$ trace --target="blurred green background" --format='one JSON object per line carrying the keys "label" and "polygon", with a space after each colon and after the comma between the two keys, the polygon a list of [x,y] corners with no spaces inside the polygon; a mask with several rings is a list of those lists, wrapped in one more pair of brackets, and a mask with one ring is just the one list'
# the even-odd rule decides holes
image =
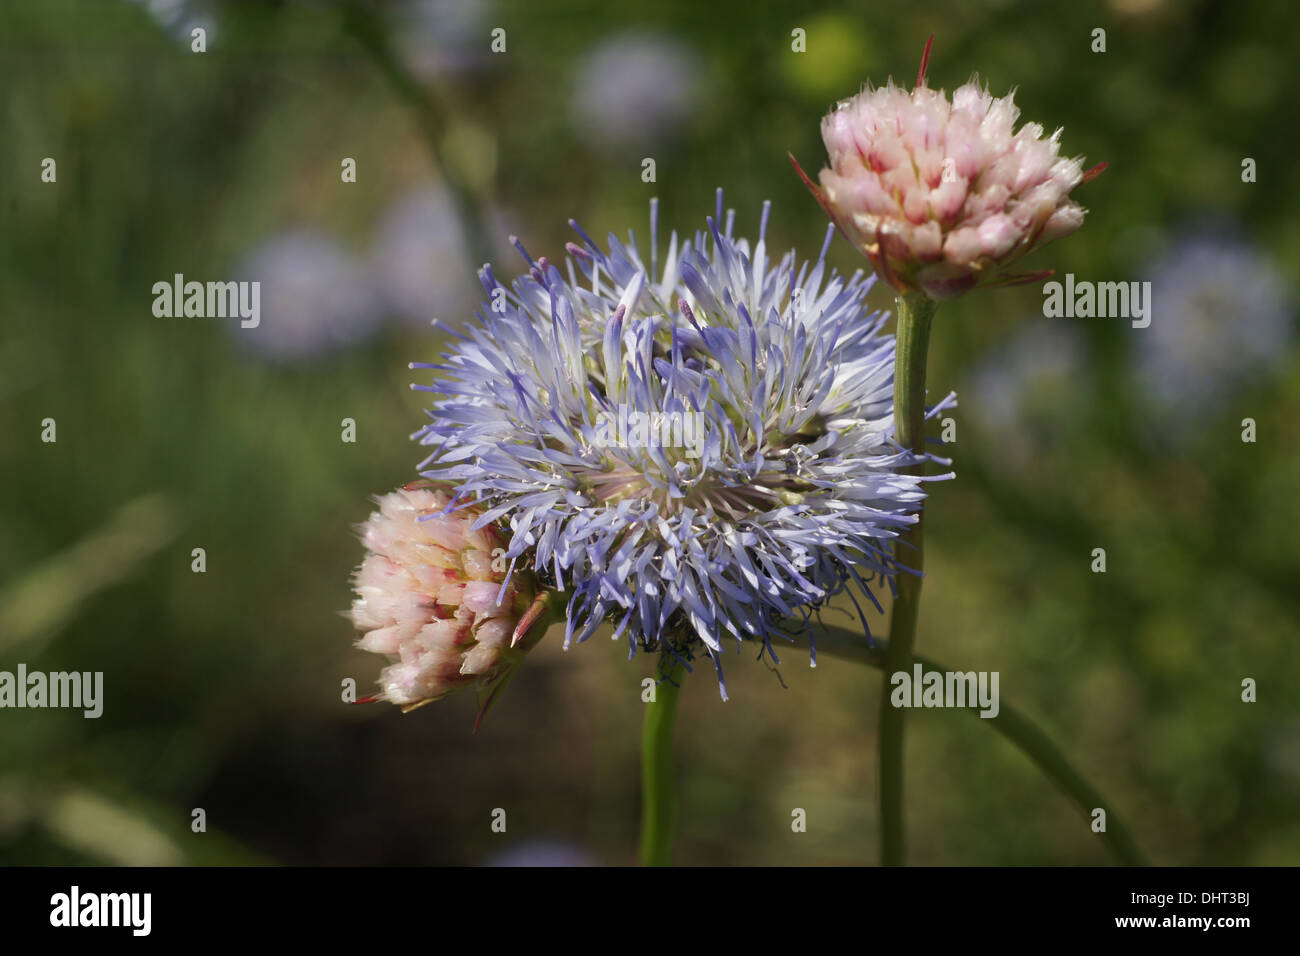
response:
{"label": "blurred green background", "polygon": [[[430,318],[464,322],[475,305],[474,265],[489,255],[505,277],[521,263],[504,236],[558,259],[573,216],[592,234],[645,232],[647,199],[659,196],[663,229],[697,230],[722,185],[742,235],[755,231],[762,199],[774,203],[768,244],[815,256],[826,224],[785,157],[820,168],[819,117],[865,81],[912,80],[926,36],[936,33],[929,83],[951,89],[978,72],[998,95],[1014,85],[1024,118],[1063,128],[1063,152],[1111,167],[1076,195],[1091,211],[1083,229],[1024,263],[1097,280],[1152,280],[1155,321],[1143,331],[1117,319],[1044,319],[1039,287],[980,292],[941,309],[932,342],[931,391],[957,390],[955,480],[933,488],[919,650],[955,668],[1000,671],[1002,698],[1029,712],[1122,813],[1152,860],[1170,864],[1300,864],[1300,539],[1300,361],[1293,307],[1300,254],[1300,138],[1294,125],[1300,8],[1273,2],[1138,0],[1061,4],[1010,1],[790,4],[763,2],[242,2],[13,0],[0,6],[0,461],[0,669],[104,671],[104,712],[0,710],[0,859],[7,863],[392,864],[634,860],[641,680],[653,665],[598,640],[565,653],[547,640],[476,736],[471,699],[450,699],[411,714],[341,703],[342,679],[370,688],[381,659],[351,649],[349,574],[362,555],[350,527],[367,516],[370,497],[414,477],[422,402],[405,363],[436,355]],[[746,653],[728,659],[729,704],[706,672],[686,685],[679,734],[681,862],[693,864],[850,864],[876,860],[876,672],[787,653],[780,678]],[[1111,859],[1079,813],[983,722],[949,711],[917,711],[908,724],[910,859],[923,864],[1105,864]],[[262,327],[242,331],[233,320],[154,318],[151,286],[178,273],[197,280],[261,279]],[[838,237],[831,258],[844,271],[863,264]],[[341,183],[342,158],[356,159],[357,183]],[[790,832],[794,807],[807,810],[807,833]],[[1090,573],[1096,547],[1107,549],[1107,573]],[[1257,161],[1257,183],[1242,183],[1242,158]],[[1245,677],[1258,681],[1258,702],[1240,700]],[[509,813],[505,835],[489,828],[496,807]],[[43,158],[57,160],[57,182],[41,182]],[[191,832],[192,809],[206,810],[207,833]],[[207,52],[192,52],[192,27],[204,27]],[[356,421],[356,443],[340,440],[342,419]],[[44,419],[56,420],[57,443],[41,441]]]}

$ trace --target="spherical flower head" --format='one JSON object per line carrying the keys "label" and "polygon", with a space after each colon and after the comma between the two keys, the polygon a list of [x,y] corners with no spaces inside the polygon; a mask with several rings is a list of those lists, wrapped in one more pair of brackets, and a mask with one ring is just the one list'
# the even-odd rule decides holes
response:
{"label": "spherical flower head", "polygon": [[1183,438],[1221,411],[1237,390],[1250,383],[1258,384],[1287,360],[1294,335],[1290,295],[1285,278],[1262,252],[1244,240],[1230,224],[1216,224],[1177,237],[1145,272],[1159,309],[1148,328],[1135,337],[1136,379],[1148,400],[1152,422],[1163,438]]}
{"label": "spherical flower head", "polygon": [[1045,139],[1043,126],[1030,122],[1015,130],[1019,113],[1012,96],[994,97],[974,80],[958,88],[951,97],[924,85],[924,64],[916,88],[908,91],[891,83],[845,100],[823,119],[821,129],[831,165],[820,172],[820,187],[804,180],[845,236],[869,257],[877,272],[899,292],[920,291],[937,300],[953,298],[982,285],[1033,281],[1046,273],[1016,276],[1006,272],[1009,266],[1047,242],[1074,232],[1083,222],[1085,209],[1069,198],[1072,189],[1101,172],[1102,166],[1084,173],[1081,159],[1059,156],[1059,129]]}
{"label": "spherical flower head", "polygon": [[772,262],[764,240],[767,206],[757,242],[733,238],[731,213],[722,224],[720,194],[717,215],[690,241],[671,236],[667,257],[660,263],[653,203],[649,260],[611,235],[606,252],[582,232],[562,269],[542,258],[507,290],[487,268],[481,275],[491,302],[437,365],[436,400],[418,440],[433,447],[422,474],[457,486],[457,494],[484,507],[479,522],[501,521],[510,531],[509,559],[528,562],[541,579],[568,594],[566,644],[587,639],[605,619],[636,649],[666,651],[688,662],[702,650],[717,663],[725,641],[754,641],[775,658],[772,639],[808,625],[823,603],[855,584],[873,600],[867,581],[896,571],[891,540],[915,520],[922,498],[921,479],[903,472],[920,459],[893,442],[893,340],[881,334],[884,316],[869,312],[864,299],[872,279],[829,274],[824,260],[831,230],[816,262],[797,264],[793,252]]}
{"label": "spherical flower head", "polygon": [[578,133],[600,152],[643,155],[644,151],[673,142],[698,111],[699,91],[703,80],[697,59],[690,50],[671,38],[635,29],[604,40],[592,48],[577,64],[570,109]]}
{"label": "spherical flower head", "polygon": [[260,314],[258,324],[245,328],[242,322],[226,323],[227,329],[240,345],[263,360],[285,364],[303,363],[354,345],[373,334],[381,326],[383,301],[364,264],[333,237],[312,231],[296,229],[279,234],[250,250],[239,269],[241,279],[260,283]]}
{"label": "spherical flower head", "polygon": [[427,183],[396,196],[377,228],[371,252],[371,268],[389,311],[395,317],[427,327],[429,301],[438,301],[448,308],[473,305],[473,285],[466,280],[471,262],[466,252],[466,238],[458,220],[452,195],[442,183]]}
{"label": "spherical flower head", "polygon": [[988,459],[989,467],[1004,474],[1025,477],[1036,469],[1050,468],[1073,450],[1062,439],[1062,434],[1081,429],[1096,388],[1088,355],[1087,338],[1079,324],[1065,319],[1046,319],[1040,316],[1028,318],[1016,325],[1009,335],[968,367],[965,408],[988,446],[998,451]]}
{"label": "spherical flower head", "polygon": [[512,648],[512,642],[534,595],[527,575],[515,575],[507,581],[500,559],[506,542],[492,525],[475,526],[480,513],[471,508],[452,509],[452,496],[442,488],[408,486],[377,498],[378,508],[359,529],[368,553],[355,577],[356,596],[350,617],[363,635],[356,646],[391,658],[379,677],[380,692],[375,697],[410,709],[464,688],[493,689],[527,650],[527,643]]}

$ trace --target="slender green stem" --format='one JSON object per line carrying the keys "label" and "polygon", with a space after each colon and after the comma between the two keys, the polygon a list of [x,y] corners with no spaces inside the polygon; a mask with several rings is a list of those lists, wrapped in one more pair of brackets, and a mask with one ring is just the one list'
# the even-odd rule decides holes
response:
{"label": "slender green stem", "polygon": [[[979,718],[981,723],[987,723],[1029,758],[1081,812],[1089,824],[1094,808],[1106,809],[1107,829],[1099,835],[1118,860],[1127,865],[1142,866],[1149,865],[1132,834],[1111,804],[1089,783],[1084,779],[1050,738],[1028,717],[1012,705],[1001,700],[997,717]],[[817,652],[865,664],[882,670],[887,676],[894,672],[888,664],[890,647],[879,641],[870,646],[861,634],[847,628],[822,624],[816,638]],[[911,658],[922,665],[924,674],[933,671],[947,673],[950,668],[919,655]],[[965,708],[978,717],[978,709]],[[796,638],[796,646],[802,643],[802,638]]]}
{"label": "slender green stem", "polygon": [[486,206],[483,197],[471,185],[458,165],[442,154],[445,137],[451,118],[442,98],[431,95],[427,86],[417,81],[403,65],[394,51],[383,19],[372,7],[358,0],[352,0],[343,7],[345,29],[363,48],[391,86],[409,108],[432,155],[455,207],[466,241],[466,246],[478,266],[492,259],[492,246],[488,239]]}
{"label": "slender green stem", "polygon": [[[890,674],[911,669],[919,607],[923,561],[923,513],[918,513],[918,520],[900,538],[896,554],[899,562],[918,573],[899,573],[890,624],[889,654],[884,668],[879,727],[881,858],[884,865],[903,865],[905,858],[903,815],[904,746],[905,711],[890,705]],[[927,355],[931,324],[938,303],[919,293],[905,293],[898,297],[895,379],[894,386],[897,439],[902,446],[917,452],[924,451],[924,435]],[[912,469],[913,473],[923,473],[923,464]]]}
{"label": "slender green stem", "polygon": [[654,699],[648,704],[644,720],[642,742],[642,817],[640,859],[643,866],[669,866],[672,862],[675,819],[675,793],[673,773],[673,740],[680,686],[685,673],[684,667],[675,659],[666,658],[660,662],[660,674],[668,676],[656,686]]}

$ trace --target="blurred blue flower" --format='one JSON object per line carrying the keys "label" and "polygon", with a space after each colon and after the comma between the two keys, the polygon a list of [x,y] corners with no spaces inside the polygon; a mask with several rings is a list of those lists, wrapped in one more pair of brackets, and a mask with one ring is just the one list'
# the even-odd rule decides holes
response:
{"label": "blurred blue flower", "polygon": [[523,843],[496,854],[487,860],[485,865],[491,867],[589,867],[598,865],[596,861],[587,851],[579,847],[556,841],[535,840]]}
{"label": "blurred blue flower", "polygon": [[1277,366],[1284,359],[1294,334],[1283,279],[1273,266],[1253,248],[1229,234],[1202,232],[1183,237],[1147,271],[1152,285],[1153,316],[1150,327],[1135,332],[1138,380],[1163,417],[1192,424],[1219,406],[1246,381]]}
{"label": "blurred blue flower", "polygon": [[1018,471],[1051,448],[1066,428],[1078,423],[1086,409],[1091,388],[1091,374],[1086,361],[1086,344],[1079,328],[1068,320],[1036,317],[1022,321],[1006,339],[981,356],[968,373],[963,409],[976,426],[989,436],[984,445],[997,448],[997,453],[986,458],[994,466]]}
{"label": "blurred blue flower", "polygon": [[193,41],[192,30],[201,26],[205,32],[205,43],[210,45],[216,36],[215,9],[203,0],[128,0],[135,5],[144,8],[157,25],[170,35],[188,45]]}
{"label": "blurred blue flower", "polygon": [[283,232],[251,250],[239,270],[242,279],[260,282],[260,323],[255,327],[243,328],[238,320],[225,322],[239,344],[264,358],[280,362],[302,361],[354,344],[373,333],[382,318],[381,304],[364,264],[331,237],[307,230]]}
{"label": "blurred blue flower", "polygon": [[492,5],[484,0],[400,0],[392,9],[393,40],[395,51],[406,67],[423,79],[428,80],[477,70],[485,65],[490,55],[488,23]]}
{"label": "blurred blue flower", "polygon": [[470,307],[473,286],[463,279],[469,272],[471,264],[465,251],[465,240],[451,197],[439,183],[429,183],[402,195],[393,202],[378,226],[371,253],[375,279],[383,294],[386,306],[394,316],[427,326],[436,314],[453,315]]}
{"label": "blurred blue flower", "polygon": [[603,41],[586,54],[577,67],[571,104],[572,119],[578,132],[591,146],[604,152],[634,152],[653,146],[661,146],[680,130],[700,101],[701,69],[693,53],[673,39],[649,33],[630,32]]}
{"label": "blurred blue flower", "polygon": [[[511,530],[510,567],[528,552],[542,579],[569,593],[566,644],[587,639],[608,616],[635,649],[665,649],[687,660],[703,647],[718,668],[724,639],[755,640],[775,659],[771,640],[801,623],[813,639],[812,617],[825,601],[855,585],[874,602],[867,580],[896,571],[891,540],[917,519],[922,479],[899,472],[917,459],[893,443],[893,339],[879,334],[885,317],[868,311],[864,298],[874,279],[828,273],[825,257],[831,230],[816,262],[797,265],[793,251],[773,262],[764,242],[766,203],[757,243],[731,237],[732,213],[722,223],[720,193],[716,218],[685,244],[673,232],[665,259],[659,259],[655,207],[652,203],[649,260],[610,234],[606,253],[582,231],[562,269],[541,258],[507,290],[487,267],[479,274],[490,300],[437,365],[434,386],[415,386],[439,394],[417,439],[433,448],[421,474],[457,485],[459,496],[486,502],[480,523],[503,520]],[[628,433],[635,415],[657,423],[638,437]]]}

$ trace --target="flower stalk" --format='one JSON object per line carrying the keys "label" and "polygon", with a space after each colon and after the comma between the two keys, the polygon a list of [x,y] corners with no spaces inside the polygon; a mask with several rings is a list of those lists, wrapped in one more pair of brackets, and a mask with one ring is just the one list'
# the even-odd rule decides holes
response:
{"label": "flower stalk", "polygon": [[[1111,803],[1075,769],[1066,756],[1034,721],[1008,702],[1002,699],[997,716],[990,718],[982,717],[977,709],[966,708],[981,724],[990,726],[1020,751],[1078,808],[1084,819],[1091,823],[1094,808],[1106,808],[1107,828],[1098,835],[1119,862],[1132,866],[1150,865],[1129,829]],[[879,668],[887,675],[893,671],[888,662],[892,645],[879,641],[870,645],[854,630],[822,622],[816,637],[818,653]],[[911,660],[922,665],[923,673],[937,672],[945,675],[955,669],[914,653]],[[791,635],[794,647],[802,647],[803,639],[798,635]]]}
{"label": "flower stalk", "polygon": [[658,667],[663,678],[656,687],[653,699],[648,703],[643,725],[642,746],[642,814],[640,842],[640,861],[643,866],[670,866],[672,861],[676,809],[673,764],[673,742],[678,702],[685,670],[681,662],[665,654]]}
{"label": "flower stalk", "polygon": [[454,118],[447,106],[452,97],[434,95],[403,66],[393,49],[387,28],[382,19],[371,6],[356,0],[352,0],[343,7],[345,30],[358,42],[393,89],[411,111],[455,207],[459,224],[464,232],[467,249],[476,263],[488,263],[494,256],[486,225],[488,213],[485,197],[471,184],[461,168],[447,157],[445,148],[446,132]]}
{"label": "flower stalk", "polygon": [[[911,672],[922,581],[924,508],[920,509],[916,521],[900,536],[896,553],[898,562],[916,573],[899,573],[891,615],[888,649],[884,663],[880,708],[879,773],[882,865],[890,866],[902,865],[906,856],[903,816],[905,710],[891,705],[890,676],[897,671]],[[924,454],[924,436],[927,355],[931,326],[937,303],[922,293],[902,293],[897,300],[896,364],[894,386],[897,443],[915,453]],[[924,462],[912,467],[916,475],[924,472]]]}

